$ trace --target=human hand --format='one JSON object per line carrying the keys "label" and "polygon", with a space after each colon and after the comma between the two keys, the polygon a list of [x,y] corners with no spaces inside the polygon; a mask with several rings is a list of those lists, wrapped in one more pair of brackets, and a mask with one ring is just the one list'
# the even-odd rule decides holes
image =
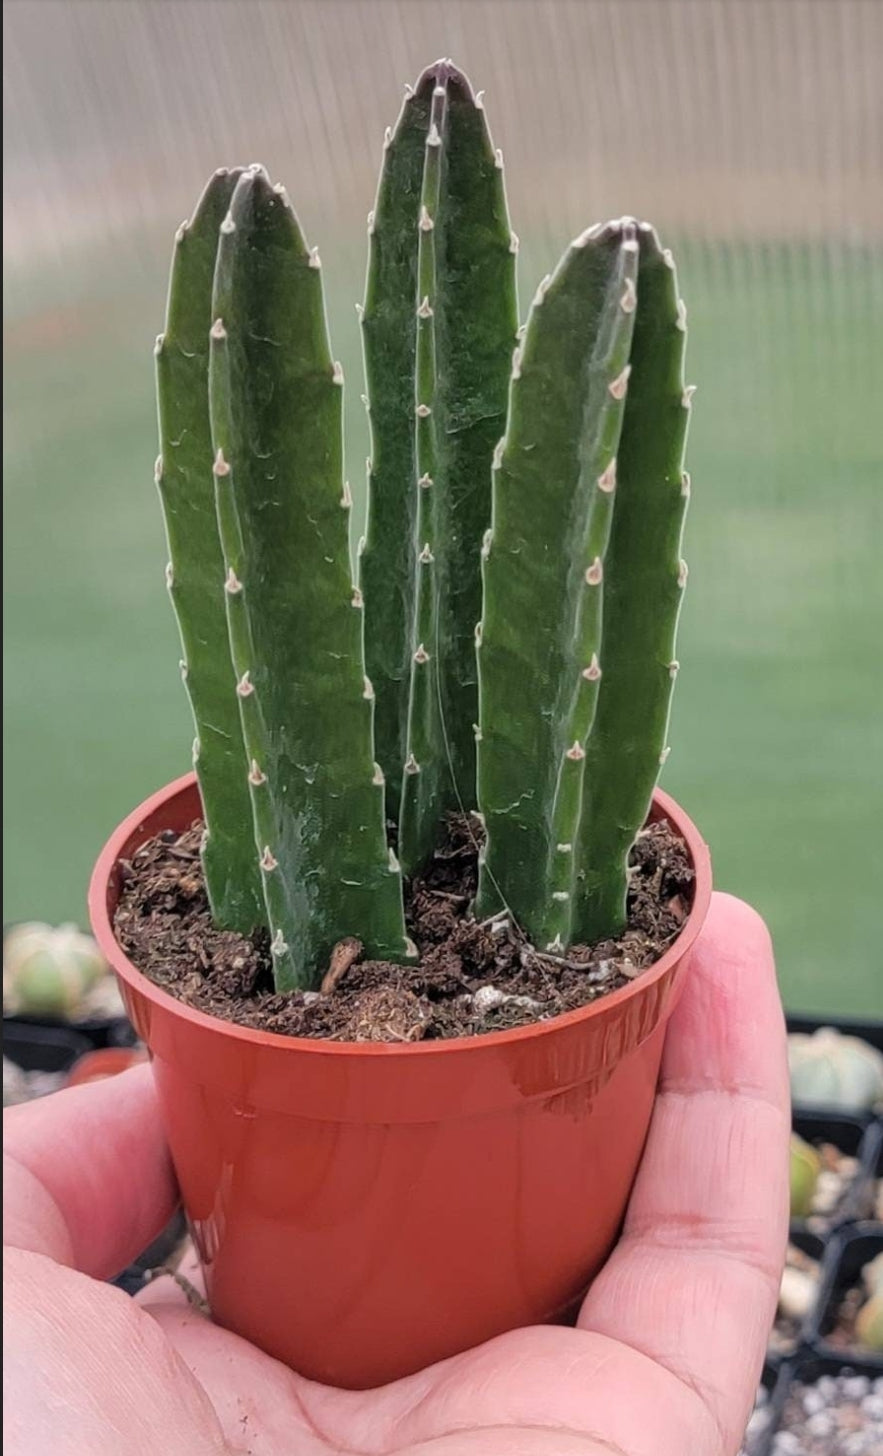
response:
{"label": "human hand", "polygon": [[5,1112],[4,1191],[4,1448],[9,1456],[398,1456],[735,1456],[750,1409],[775,1308],[787,1229],[789,1104],[784,1029],[767,932],[752,910],[727,896],[715,896],[682,997],[670,1024],[651,1131],[620,1242],[587,1296],[575,1329],[536,1327],[512,1332],[376,1392],[344,1392],[313,1385],[195,1311],[168,1279],[156,1281],[137,1302],[102,1281],[122,1268],[157,1235],[174,1210],[176,1191],[147,1068]]}

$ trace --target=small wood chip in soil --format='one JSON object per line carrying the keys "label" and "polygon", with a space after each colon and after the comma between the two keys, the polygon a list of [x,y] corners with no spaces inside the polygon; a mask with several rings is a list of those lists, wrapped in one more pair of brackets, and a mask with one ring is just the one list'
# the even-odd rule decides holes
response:
{"label": "small wood chip in soil", "polygon": [[572,946],[564,959],[537,953],[506,917],[481,924],[468,913],[477,885],[477,856],[482,831],[474,816],[451,816],[443,842],[424,874],[405,887],[408,929],[420,952],[419,963],[410,967],[363,959],[356,928],[333,949],[328,966],[317,967],[317,990],[276,993],[273,989],[268,935],[262,930],[248,937],[215,928],[211,920],[199,857],[202,826],[198,821],[181,835],[168,831],[147,842],[121,869],[122,884],[114,925],[120,945],[145,975],[182,1001],[209,1014],[274,1033],[339,1041],[411,1042],[480,1034],[545,1020],[584,1005],[624,985],[656,961],[677,936],[693,900],[693,875],[684,844],[665,823],[650,824],[641,832],[632,853],[627,930],[619,937],[590,947]]}

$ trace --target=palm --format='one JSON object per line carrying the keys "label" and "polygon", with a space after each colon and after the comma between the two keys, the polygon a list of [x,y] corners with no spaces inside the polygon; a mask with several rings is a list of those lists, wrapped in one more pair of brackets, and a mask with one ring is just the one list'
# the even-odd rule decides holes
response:
{"label": "palm", "polygon": [[355,1394],[312,1385],[199,1315],[167,1280],[150,1287],[140,1307],[98,1282],[148,1242],[170,1210],[174,1192],[147,1076],[138,1071],[113,1085],[100,1084],[12,1113],[7,1124],[7,1282],[6,1431],[11,1455],[55,1449],[78,1456],[243,1452],[255,1456],[318,1456],[381,1453],[423,1456],[733,1456],[739,1445],[772,1316],[786,1231],[788,1105],[783,1032],[767,936],[754,915],[735,901],[716,896],[708,927],[696,949],[691,976],[667,1039],[661,1092],[622,1240],[586,1300],[576,1329],[536,1328],[517,1331],[382,1390]]}

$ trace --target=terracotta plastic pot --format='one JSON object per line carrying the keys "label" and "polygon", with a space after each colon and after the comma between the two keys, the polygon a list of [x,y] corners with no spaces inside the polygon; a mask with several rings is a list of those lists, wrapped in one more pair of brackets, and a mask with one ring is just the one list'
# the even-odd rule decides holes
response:
{"label": "terracotta plastic pot", "polygon": [[77,1086],[114,1076],[145,1060],[145,1053],[133,1048],[104,1048],[86,1054],[75,1063],[68,1076],[67,1086]]}
{"label": "terracotta plastic pot", "polygon": [[116,830],[99,858],[90,889],[90,914],[97,941],[118,975],[129,1015],[150,1053],[165,1126],[215,1319],[312,1379],[354,1389],[382,1384],[514,1327],[569,1318],[616,1239],[649,1126],[664,1034],[712,894],[709,852],[693,824],[667,795],[656,793],[652,816],[667,818],[688,845],[696,873],[695,901],[682,933],[654,968],[595,1004],[541,1024],[479,1037],[404,1045],[332,1043],[267,1034],[210,1017],[178,1002],[142,976],[116,943],[111,922],[119,890],[119,863],[160,830],[183,830],[201,813],[195,778],[189,774],[151,797]]}

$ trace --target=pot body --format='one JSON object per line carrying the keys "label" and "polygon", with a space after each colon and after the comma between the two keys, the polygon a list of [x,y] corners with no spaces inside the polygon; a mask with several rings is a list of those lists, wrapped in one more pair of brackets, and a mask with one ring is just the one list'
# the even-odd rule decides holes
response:
{"label": "pot body", "polygon": [[165,1127],[215,1319],[313,1380],[351,1388],[368,1388],[397,1378],[512,1328],[569,1317],[616,1240],[649,1125],[666,1026],[711,896],[708,851],[690,821],[666,795],[656,793],[652,815],[666,817],[686,840],[697,872],[693,907],[681,935],[659,963],[618,992],[557,1019],[487,1036],[411,1045],[329,1043],[267,1034],[210,1017],[178,1002],[142,976],[117,945],[112,930],[120,863],[160,829],[184,829],[201,813],[196,781],[191,774],[149,799],[114,834],[98,862],[90,891],[91,923],[102,950],[116,971],[131,1020],[150,1051]]}

